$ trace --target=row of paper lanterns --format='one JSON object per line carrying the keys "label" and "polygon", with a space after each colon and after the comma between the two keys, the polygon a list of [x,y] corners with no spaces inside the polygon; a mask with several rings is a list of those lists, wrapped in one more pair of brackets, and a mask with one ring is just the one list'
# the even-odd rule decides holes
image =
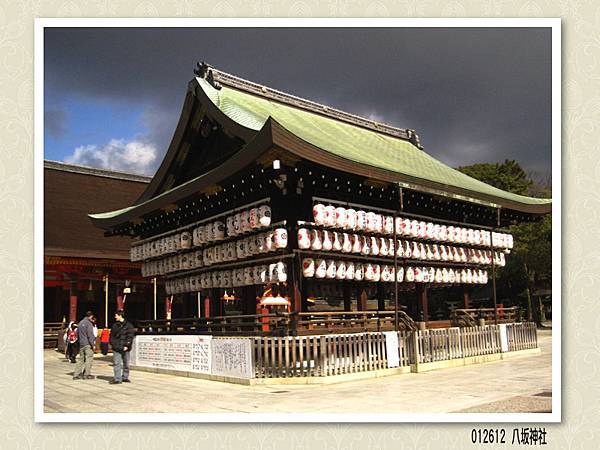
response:
{"label": "row of paper lanterns", "polygon": [[[247,237],[242,239],[190,252],[183,253],[145,262],[142,266],[142,276],[146,277],[169,274],[174,272],[206,267],[215,264],[243,259],[256,255],[265,254],[280,249],[286,248],[288,243],[286,228],[279,228],[269,232]],[[398,241],[398,257],[425,260],[487,265],[491,265],[492,252],[488,250],[475,249],[407,241]],[[393,239],[359,236],[355,235],[354,242],[371,241],[371,245],[364,245],[355,249],[358,254],[393,257],[394,253]],[[494,252],[494,264],[502,268],[506,263],[504,252]],[[301,248],[305,247],[304,243]]]}
{"label": "row of paper lanterns", "polygon": [[318,203],[313,206],[313,220],[316,225],[354,231],[361,231],[391,235],[394,235],[394,228],[397,235],[409,237],[433,240],[443,242],[451,242],[475,245],[489,246],[493,244],[494,247],[512,249],[514,244],[513,235],[505,233],[491,232],[487,230],[476,229],[435,223],[406,218],[396,217],[384,215],[370,211],[359,210]]}
{"label": "row of paper lanterns", "polygon": [[256,285],[262,285],[272,283],[283,283],[287,281],[287,267],[286,263],[280,261],[272,264],[249,266],[227,270],[217,270],[166,280],[165,285],[166,295],[192,292],[196,292],[202,289],[219,288],[226,288]]}
{"label": "row of paper lanterns", "polygon": [[190,231],[188,230],[162,237],[139,244],[134,244],[131,249],[130,257],[131,261],[140,261],[175,253],[194,247],[209,245],[227,238],[241,235],[245,233],[271,226],[271,209],[267,204],[257,207],[244,210],[226,217],[225,222],[217,220],[195,227]]}
{"label": "row of paper lanterns", "polygon": [[393,265],[384,265],[327,259],[304,258],[302,262],[302,273],[305,278],[348,280],[376,282],[394,282],[395,277],[398,282],[441,283],[487,284],[488,280],[487,270],[464,268],[442,268],[411,266],[405,267],[399,266],[397,274]]}
{"label": "row of paper lanterns", "polygon": [[[474,249],[438,244],[426,244],[421,242],[398,240],[396,247],[393,238],[366,236],[362,234],[301,228],[298,231],[298,247],[303,250],[322,251],[334,251],[345,253],[360,254],[366,256],[375,256],[394,257],[394,248],[399,258],[410,258],[426,260],[449,261],[487,265],[491,264],[491,250]],[[503,252],[494,252],[496,258],[495,263],[501,266],[505,266],[505,257]]]}
{"label": "row of paper lanterns", "polygon": [[146,277],[167,274],[178,271],[205,267],[224,262],[230,262],[286,248],[288,244],[287,230],[282,227],[277,229],[229,242],[194,251],[177,254],[158,259],[145,262],[142,266],[142,276]]}
{"label": "row of paper lanterns", "polygon": [[[374,282],[393,282],[396,277],[398,282],[417,283],[455,284],[485,284],[489,281],[487,271],[479,269],[467,269],[423,267],[419,266],[398,267],[397,275],[394,266],[365,263],[358,263],[342,261],[305,258],[303,262],[303,275],[307,278],[346,280]],[[288,282],[287,266],[283,261],[266,265],[247,266],[230,270],[218,270],[166,280],[165,286],[167,295],[199,291],[203,289],[218,288],[226,288]]]}

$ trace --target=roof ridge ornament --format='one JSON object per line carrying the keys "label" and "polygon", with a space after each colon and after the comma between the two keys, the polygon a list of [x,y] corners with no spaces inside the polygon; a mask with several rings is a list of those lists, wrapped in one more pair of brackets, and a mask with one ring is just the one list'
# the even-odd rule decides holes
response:
{"label": "roof ridge ornament", "polygon": [[407,129],[408,140],[419,149],[423,149],[422,144],[421,146],[420,140],[418,135],[415,131],[414,129]]}
{"label": "roof ridge ornament", "polygon": [[196,76],[206,80],[210,84],[216,89],[220,90],[222,86],[215,80],[212,68],[208,63],[203,61],[196,63],[196,67],[193,72]]}
{"label": "roof ridge ornament", "polygon": [[217,89],[221,89],[221,84],[255,95],[270,99],[275,101],[311,112],[319,114],[360,127],[369,129],[408,141],[423,151],[418,135],[414,130],[400,128],[372,120],[303,98],[256,83],[220,70],[204,62],[198,62],[194,73],[199,77],[204,79]]}

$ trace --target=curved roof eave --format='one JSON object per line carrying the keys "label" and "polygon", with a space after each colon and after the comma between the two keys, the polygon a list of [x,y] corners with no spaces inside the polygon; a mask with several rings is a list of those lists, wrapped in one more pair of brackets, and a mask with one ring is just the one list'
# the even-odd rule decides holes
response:
{"label": "curved roof eave", "polygon": [[198,77],[198,91],[202,91],[230,122],[235,121],[239,126],[257,130],[270,118],[282,131],[281,146],[300,155],[334,167],[344,166],[348,172],[378,174],[388,181],[396,181],[413,188],[442,195],[448,195],[459,200],[504,207],[527,213],[543,214],[551,211],[551,199],[540,199],[523,196],[504,191],[468,176],[442,163],[409,142],[318,114],[293,105],[267,98],[235,88],[223,86],[218,90],[205,80]]}
{"label": "curved roof eave", "polygon": [[186,131],[190,125],[190,121],[194,118],[197,108],[205,108],[205,113],[218,123],[227,124],[227,129],[233,134],[241,138],[247,142],[253,138],[257,131],[242,126],[225,115],[214,103],[201,87],[196,79],[192,79],[188,84],[186,95],[180,116],[173,136],[162,162],[147,188],[137,200],[136,203],[141,203],[151,199],[156,195],[172,164],[175,159],[180,148]]}
{"label": "curved roof eave", "polygon": [[289,151],[296,155],[320,164],[366,177],[399,184],[403,187],[419,190],[438,195],[450,197],[459,200],[482,204],[486,206],[506,208],[521,212],[535,214],[546,214],[551,212],[551,201],[545,203],[527,204],[452,186],[447,184],[442,184],[416,177],[368,165],[341,157],[321,148],[317,147],[291,132],[275,120],[269,119],[272,123],[273,143],[279,147]]}
{"label": "curved roof eave", "polygon": [[[348,172],[384,181],[398,183],[402,186],[460,200],[496,207],[501,207],[532,214],[550,214],[552,207],[551,198],[544,202],[529,203],[532,199],[528,197],[509,194],[513,197],[523,197],[524,202],[517,201],[405,174],[346,158],[313,144],[290,130],[269,115],[260,128],[258,119],[253,127],[242,124],[223,111],[206,91],[207,81],[197,78],[189,82],[188,92],[178,126],[166,156],[148,188],[138,200],[137,204],[120,210],[88,215],[94,224],[104,229],[108,229],[146,215],[157,209],[194,193],[229,176],[250,163],[274,145],[284,150],[311,161]],[[185,130],[192,116],[194,97],[198,100],[198,104],[205,109],[206,114],[221,125],[232,134],[242,138],[248,143],[229,159],[214,169],[166,192],[153,196],[167,173],[172,161],[175,157]]]}
{"label": "curved roof eave", "polygon": [[217,184],[241,169],[253,163],[264,153],[272,147],[272,123],[269,119],[259,132],[255,134],[254,138],[239,151],[220,165],[205,173],[174,188],[149,199],[128,207],[118,210],[87,215],[94,225],[106,230],[151,213],[156,210],[181,199],[195,194],[210,186]]}

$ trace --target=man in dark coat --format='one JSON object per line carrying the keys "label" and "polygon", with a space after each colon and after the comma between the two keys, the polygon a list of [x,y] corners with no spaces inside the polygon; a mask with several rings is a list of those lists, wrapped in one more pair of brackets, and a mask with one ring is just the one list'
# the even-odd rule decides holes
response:
{"label": "man in dark coat", "polygon": [[108,382],[111,384],[119,384],[123,382],[130,382],[129,377],[129,353],[131,350],[135,333],[133,325],[129,322],[125,320],[124,311],[118,309],[115,313],[115,322],[111,328],[110,337],[110,343],[113,351],[114,373],[114,379]]}
{"label": "man in dark coat", "polygon": [[73,379],[91,379],[95,378],[91,374],[95,344],[95,336],[93,331],[95,316],[91,311],[88,311],[83,319],[79,322],[78,329],[79,351],[79,357],[74,368]]}

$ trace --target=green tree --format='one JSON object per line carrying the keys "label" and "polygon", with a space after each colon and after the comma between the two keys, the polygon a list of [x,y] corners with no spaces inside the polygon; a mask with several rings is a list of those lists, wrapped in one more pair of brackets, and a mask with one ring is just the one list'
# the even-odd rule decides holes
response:
{"label": "green tree", "polygon": [[[516,303],[520,303],[527,308],[529,317],[540,324],[544,317],[540,296],[535,303],[532,298],[532,293],[539,288],[546,288],[551,286],[552,269],[551,265],[552,247],[552,222],[551,215],[547,215],[535,222],[522,223],[511,227],[511,232],[515,239],[515,246],[508,258],[506,266],[497,272],[497,287],[500,298],[510,298]],[[550,182],[545,185],[540,183],[540,176],[536,181],[532,180],[515,160],[507,160],[503,163],[483,163],[458,168],[461,172],[501,189],[518,194],[547,198],[551,196]]]}
{"label": "green tree", "polygon": [[502,163],[481,163],[468,166],[459,167],[458,170],[472,177],[491,185],[506,191],[522,195],[527,194],[533,183],[526,173],[516,161],[512,160],[506,160]]}

